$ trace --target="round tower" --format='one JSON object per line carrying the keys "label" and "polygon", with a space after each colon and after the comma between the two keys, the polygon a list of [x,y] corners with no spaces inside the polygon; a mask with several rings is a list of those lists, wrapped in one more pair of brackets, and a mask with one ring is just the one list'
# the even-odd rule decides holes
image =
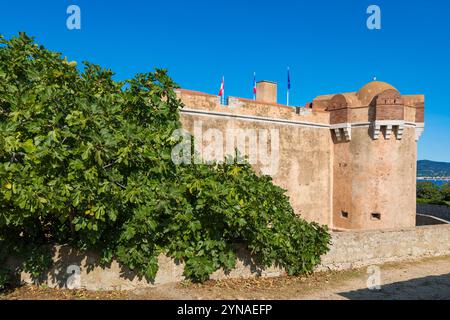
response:
{"label": "round tower", "polygon": [[414,227],[416,215],[416,177],[417,141],[423,129],[423,113],[424,97],[420,95],[412,96],[402,96],[398,90],[388,83],[374,81],[365,85],[356,93],[341,94],[335,95],[329,100],[327,109],[330,113],[330,120],[333,143],[333,229],[381,229]]}

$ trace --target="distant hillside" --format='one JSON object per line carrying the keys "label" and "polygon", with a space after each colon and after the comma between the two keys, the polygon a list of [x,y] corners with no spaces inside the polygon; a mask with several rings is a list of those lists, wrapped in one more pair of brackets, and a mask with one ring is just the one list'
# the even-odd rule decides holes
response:
{"label": "distant hillside", "polygon": [[422,160],[417,162],[417,173],[418,177],[450,177],[450,163],[444,162],[437,162],[426,160]]}

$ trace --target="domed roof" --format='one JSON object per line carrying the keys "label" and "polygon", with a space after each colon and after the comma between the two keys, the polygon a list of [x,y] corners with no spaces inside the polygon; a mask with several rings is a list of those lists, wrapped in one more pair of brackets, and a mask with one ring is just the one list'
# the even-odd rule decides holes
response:
{"label": "domed roof", "polygon": [[377,81],[372,81],[363,86],[356,94],[359,100],[364,104],[368,104],[372,101],[374,97],[385,91],[389,89],[397,91],[399,91],[391,85],[385,82]]}

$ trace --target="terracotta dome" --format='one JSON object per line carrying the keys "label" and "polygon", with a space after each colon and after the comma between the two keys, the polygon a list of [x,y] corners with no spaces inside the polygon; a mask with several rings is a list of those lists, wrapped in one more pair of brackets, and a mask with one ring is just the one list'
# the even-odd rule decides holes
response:
{"label": "terracotta dome", "polygon": [[372,81],[363,86],[356,94],[358,98],[364,105],[368,105],[373,99],[376,96],[385,91],[389,89],[397,91],[398,90],[391,85],[387,83],[378,81]]}

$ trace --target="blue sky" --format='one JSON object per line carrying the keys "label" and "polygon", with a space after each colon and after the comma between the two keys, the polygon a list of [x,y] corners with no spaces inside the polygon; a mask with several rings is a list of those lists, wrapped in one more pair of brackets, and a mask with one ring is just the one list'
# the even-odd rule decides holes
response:
{"label": "blue sky", "polygon": [[[279,82],[279,102],[285,103],[286,67],[291,67],[291,104],[302,105],[321,94],[355,91],[376,76],[378,80],[389,82],[404,94],[426,94],[426,130],[419,143],[419,159],[450,161],[450,2],[441,0],[359,0],[271,1],[221,0],[163,1],[143,0],[113,1],[60,0],[56,1],[6,1],[0,4],[0,33],[7,37],[24,30],[50,49],[61,52],[71,60],[92,62],[114,70],[118,79],[128,78],[139,72],[151,71],[155,67],[165,67],[181,87],[217,94],[221,77],[225,75],[227,96],[252,97],[253,72],[257,73],[257,80],[267,79]],[[368,30],[366,9],[371,3],[381,7],[382,30]],[[66,9],[73,3],[81,8],[81,30],[68,30],[66,26]]]}

